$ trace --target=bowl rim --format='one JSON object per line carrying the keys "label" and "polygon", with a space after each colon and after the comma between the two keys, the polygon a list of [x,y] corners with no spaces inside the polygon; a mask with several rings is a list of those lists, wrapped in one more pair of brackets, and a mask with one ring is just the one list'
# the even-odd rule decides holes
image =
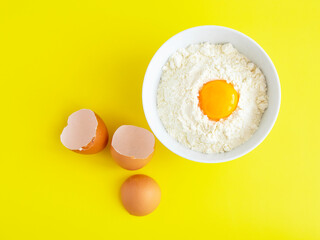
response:
{"label": "bowl rim", "polygon": [[[271,59],[264,49],[254,40],[240,31],[227,27],[216,25],[202,25],[186,29],[174,35],[164,42],[154,54],[149,63],[146,71],[144,77],[142,88],[142,100],[143,110],[147,121],[150,128],[154,134],[163,145],[168,149],[177,155],[191,161],[205,163],[220,163],[234,160],[239,158],[247,154],[253,150],[264,141],[269,134],[273,127],[276,121],[279,114],[281,102],[281,87],[278,73]],[[261,138],[245,150],[238,154],[234,157],[226,157],[220,160],[217,160],[210,162],[195,158],[189,156],[183,152],[179,152],[173,147],[167,145],[162,141],[162,137],[157,136],[156,132],[155,127],[151,122],[150,118],[150,114],[146,110],[145,104],[146,98],[144,97],[146,94],[146,79],[151,66],[155,58],[164,46],[171,43],[172,40],[185,32],[200,28],[209,29],[222,29],[233,32],[240,35],[245,38],[253,44],[257,46],[265,56],[267,60],[271,63],[272,69],[275,73],[276,78],[277,90],[276,94],[278,95],[279,99],[276,103],[276,114],[273,115],[270,121],[271,123],[268,128],[265,129]],[[218,154],[224,154],[222,153],[215,153]],[[189,149],[193,152],[194,150]],[[182,146],[186,148],[188,147]]]}

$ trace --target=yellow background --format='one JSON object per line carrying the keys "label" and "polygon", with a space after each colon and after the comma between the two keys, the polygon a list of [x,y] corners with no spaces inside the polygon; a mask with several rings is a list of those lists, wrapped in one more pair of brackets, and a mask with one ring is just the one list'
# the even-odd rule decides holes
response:
{"label": "yellow background", "polygon": [[[0,2],[0,78],[1,84],[0,219],[0,239],[209,239],[320,239],[320,175],[319,132],[320,20],[320,1],[238,1],[234,0],[224,1],[201,0],[191,1],[101,1],[97,0],[83,1],[8,1]],[[282,102],[279,117],[271,133],[263,143],[248,155],[230,162],[219,164],[202,164],[189,161],[173,154],[158,141],[154,158],[145,168],[132,172],[120,168],[112,161],[108,148],[96,155],[85,156],[69,151],[60,144],[59,136],[66,123],[68,115],[81,108],[89,108],[97,112],[106,123],[111,136],[117,127],[123,124],[131,124],[148,128],[143,111],[141,99],[141,89],[145,71],[154,53],[168,38],[185,29],[199,25],[222,25],[241,31],[256,40],[266,51],[272,59],[279,73],[282,89]],[[162,201],[155,213],[145,217],[133,217],[124,210],[119,200],[119,187],[126,178],[134,173],[144,173],[157,180],[162,190]]]}

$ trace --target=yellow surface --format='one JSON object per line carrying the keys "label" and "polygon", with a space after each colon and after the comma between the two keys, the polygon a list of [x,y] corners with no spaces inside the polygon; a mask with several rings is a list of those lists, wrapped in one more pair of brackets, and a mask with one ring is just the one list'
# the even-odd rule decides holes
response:
{"label": "yellow surface", "polygon": [[[1,148],[0,155],[0,239],[224,239],[302,239],[306,240],[320,239],[320,196],[319,111],[320,1],[235,1],[131,1],[0,1],[0,12]],[[226,26],[239,30],[256,40],[272,58],[280,76],[282,91],[282,103],[279,117],[271,133],[263,143],[251,153],[237,160],[220,164],[202,164],[189,161],[175,155],[157,141],[156,153],[149,165],[138,171],[132,172],[119,168],[111,158],[107,149],[97,155],[85,156],[68,151],[60,144],[59,136],[70,113],[81,108],[89,108],[97,112],[105,120],[111,135],[121,124],[131,124],[148,128],[143,112],[141,100],[141,88],[146,68],[155,51],[171,36],[190,27],[209,24]],[[162,189],[163,196],[159,208],[151,215],[144,217],[132,217],[124,210],[119,200],[119,188],[124,179],[135,173],[147,174],[157,180]]]}

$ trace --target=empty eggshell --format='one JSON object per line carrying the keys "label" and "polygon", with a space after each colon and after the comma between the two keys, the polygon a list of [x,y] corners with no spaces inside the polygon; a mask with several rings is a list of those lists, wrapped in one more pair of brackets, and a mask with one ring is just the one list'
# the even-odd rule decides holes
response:
{"label": "empty eggshell", "polygon": [[128,178],[122,185],[120,190],[121,200],[123,205],[128,212],[133,215],[138,216],[143,216],[149,214],[155,210],[159,204],[161,199],[161,191],[159,186],[156,181],[149,177],[148,176],[139,174],[140,175],[134,175]]}
{"label": "empty eggshell", "polygon": [[124,168],[130,170],[134,170],[139,169],[146,165],[151,159],[154,153],[155,141],[154,135],[149,131],[143,128],[138,127],[130,125],[121,125],[115,132],[112,139],[110,148],[112,156],[119,165]]}
{"label": "empty eggshell", "polygon": [[68,119],[68,125],[64,128],[60,137],[63,145],[67,148],[75,152],[85,154],[91,154],[96,153],[104,149],[107,144],[108,140],[108,132],[106,127],[104,123],[100,117],[92,111],[88,109],[81,109],[71,114]]}

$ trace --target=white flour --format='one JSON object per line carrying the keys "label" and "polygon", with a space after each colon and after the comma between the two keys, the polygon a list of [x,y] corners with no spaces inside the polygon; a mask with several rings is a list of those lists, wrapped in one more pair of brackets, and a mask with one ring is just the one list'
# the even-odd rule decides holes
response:
{"label": "white flour", "polygon": [[[264,76],[258,67],[235,49],[230,43],[222,44],[203,43],[191,45],[184,49],[180,49],[170,57],[162,70],[162,74],[160,83],[158,87],[157,99],[158,113],[163,124],[169,134],[181,143],[189,148],[200,152],[209,153],[216,153],[229,151],[247,141],[257,129],[263,113],[268,106],[266,81]],[[236,110],[227,118],[216,122],[209,119],[204,115],[199,107],[198,94],[204,83],[214,80],[221,80],[221,79],[233,84],[234,88],[239,94],[239,101]]]}

